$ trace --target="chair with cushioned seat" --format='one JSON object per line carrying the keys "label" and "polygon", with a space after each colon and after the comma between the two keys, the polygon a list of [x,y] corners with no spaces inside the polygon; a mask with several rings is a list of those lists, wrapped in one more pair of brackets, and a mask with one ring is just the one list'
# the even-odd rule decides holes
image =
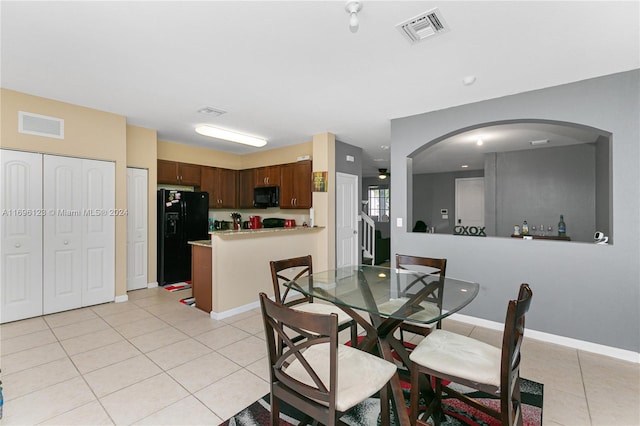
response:
{"label": "chair with cushioned seat", "polygon": [[[441,279],[445,279],[447,259],[433,258],[396,254],[396,268],[404,270],[420,272],[432,275],[438,275]],[[428,319],[441,314],[442,308],[442,293],[441,289],[437,289],[426,297],[420,304],[423,309],[417,312],[410,317],[416,319],[424,318]],[[399,328],[401,342],[405,341],[404,332],[409,332],[420,335],[425,336],[429,334],[433,328],[441,328],[441,320],[435,323],[427,324],[408,320],[403,322]],[[393,301],[387,302],[379,307],[381,312],[389,314],[401,307],[401,305],[408,300],[407,296]],[[419,277],[408,286],[406,290],[410,290],[412,286],[418,285],[422,282]]]}
{"label": "chair with cushioned seat", "polygon": [[[282,304],[301,311],[325,314],[336,313],[338,317],[338,329],[341,331],[350,328],[350,342],[355,348],[357,341],[357,323],[347,314],[339,308],[334,305],[319,303],[315,303],[312,296],[304,296],[297,298],[287,300],[290,288],[284,286],[283,283],[296,280],[306,275],[312,275],[313,271],[312,264],[312,255],[298,257],[280,260],[270,262],[270,266],[275,300]],[[284,288],[284,292],[280,291]]]}
{"label": "chair with cushioned seat", "polygon": [[[270,370],[271,406],[271,425],[279,425],[279,403],[283,401],[306,414],[307,418],[301,424],[311,420],[327,425],[340,424],[339,418],[350,409],[379,391],[380,397],[382,424],[390,424],[389,381],[396,372],[395,364],[363,351],[338,343],[338,322],[336,312],[329,315],[300,311],[270,300],[265,293],[260,293],[260,303],[264,322]],[[297,335],[304,334],[308,338],[295,342],[290,338],[292,334]]]}
{"label": "chair with cushioned seat", "polygon": [[[499,420],[502,425],[522,425],[523,421],[521,407],[519,370],[521,357],[520,352],[525,326],[525,315],[530,307],[532,292],[528,284],[521,284],[517,300],[509,301],[505,322],[501,349],[469,337],[442,330],[434,330],[419,343],[409,356],[412,363],[411,374],[411,415],[412,425],[427,425],[426,420],[432,415],[436,426],[440,424],[440,416],[443,391],[450,397],[456,398],[473,407]],[[419,379],[420,373],[426,374],[435,379],[435,395],[428,405],[422,421],[418,419]],[[500,412],[453,389],[451,385],[443,386],[443,380],[473,388],[494,396],[500,399]]]}

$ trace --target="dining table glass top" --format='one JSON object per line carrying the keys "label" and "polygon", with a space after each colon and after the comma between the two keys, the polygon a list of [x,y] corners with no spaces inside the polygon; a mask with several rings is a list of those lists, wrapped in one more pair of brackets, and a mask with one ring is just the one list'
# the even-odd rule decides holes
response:
{"label": "dining table glass top", "polygon": [[435,322],[462,309],[475,298],[479,290],[479,283],[441,276],[436,272],[425,270],[421,271],[366,265],[353,265],[332,270],[323,271],[288,282],[286,286],[303,294],[327,301],[336,305],[368,312],[375,315],[427,324]]}

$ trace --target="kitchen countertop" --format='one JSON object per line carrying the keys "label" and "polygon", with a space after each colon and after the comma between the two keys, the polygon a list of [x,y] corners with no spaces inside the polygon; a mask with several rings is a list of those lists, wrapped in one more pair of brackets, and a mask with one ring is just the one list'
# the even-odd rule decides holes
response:
{"label": "kitchen countertop", "polygon": [[203,240],[189,241],[188,244],[194,245],[211,248],[211,240],[209,239],[207,240]]}
{"label": "kitchen countertop", "polygon": [[295,226],[297,227],[289,228],[280,227],[274,228],[246,229],[232,230],[228,230],[210,231],[209,234],[213,236],[223,236],[242,235],[246,236],[250,234],[260,234],[280,232],[305,231],[311,231],[323,229],[325,227],[313,227]]}

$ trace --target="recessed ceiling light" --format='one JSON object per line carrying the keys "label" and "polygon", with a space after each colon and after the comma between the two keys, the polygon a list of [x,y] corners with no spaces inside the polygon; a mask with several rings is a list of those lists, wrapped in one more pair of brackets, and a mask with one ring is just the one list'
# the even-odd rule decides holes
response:
{"label": "recessed ceiling light", "polygon": [[530,141],[530,145],[542,145],[550,143],[548,139],[541,139],[543,140],[538,140]]}
{"label": "recessed ceiling light", "polygon": [[476,143],[477,146],[482,146],[484,144],[483,139],[479,138]]}
{"label": "recessed ceiling light", "polygon": [[467,164],[465,164],[460,167],[462,168],[467,168],[470,166]]}
{"label": "recessed ceiling light", "polygon": [[389,146],[387,145],[381,145],[381,149],[384,150],[389,150]]}
{"label": "recessed ceiling light", "polygon": [[224,129],[214,127],[207,125],[200,125],[195,128],[195,131],[200,134],[206,136],[230,141],[256,147],[264,147],[268,142],[262,138],[247,135]]}
{"label": "recessed ceiling light", "polygon": [[476,80],[476,76],[472,75],[468,75],[470,76],[465,76],[463,79],[463,83],[466,87],[467,86],[474,84]]}

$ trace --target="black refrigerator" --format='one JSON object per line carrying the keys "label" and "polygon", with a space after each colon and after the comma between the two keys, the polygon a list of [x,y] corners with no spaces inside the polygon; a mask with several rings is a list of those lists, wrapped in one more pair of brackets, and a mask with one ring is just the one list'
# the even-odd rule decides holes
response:
{"label": "black refrigerator", "polygon": [[191,280],[191,246],[188,241],[209,239],[208,228],[208,216],[209,194],[205,192],[187,192],[175,190],[160,189],[157,195],[158,205],[157,209],[158,217],[157,223],[158,227],[157,249],[157,271],[158,285],[163,286],[169,284]]}

